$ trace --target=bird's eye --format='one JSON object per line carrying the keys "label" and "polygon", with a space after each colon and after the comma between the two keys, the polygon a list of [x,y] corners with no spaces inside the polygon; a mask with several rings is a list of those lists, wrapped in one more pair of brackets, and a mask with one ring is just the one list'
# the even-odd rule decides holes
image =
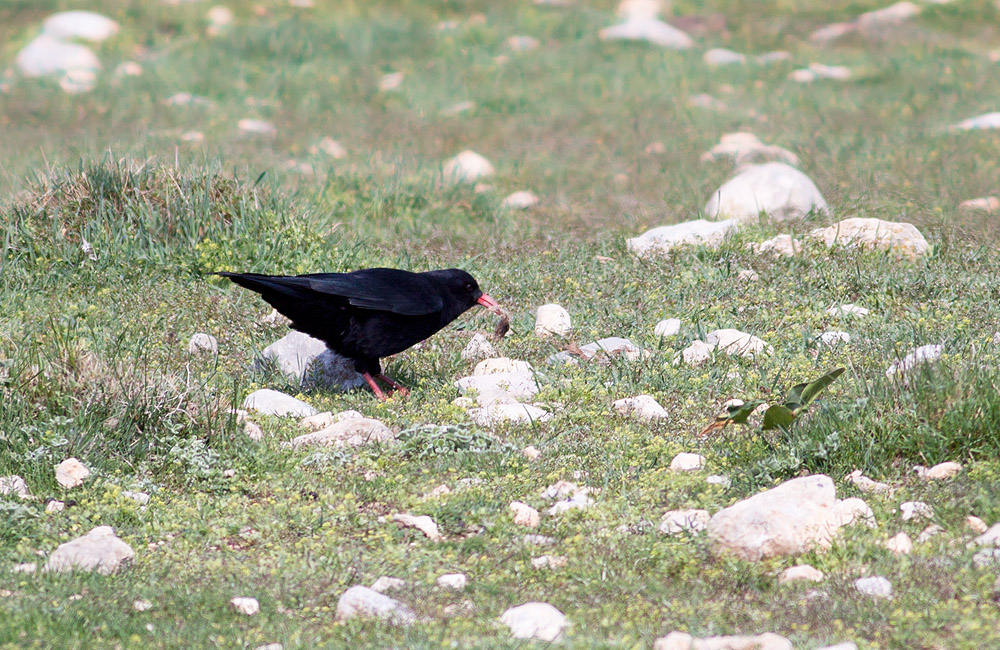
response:
{"label": "bird's eye", "polygon": [[474,291],[475,287],[474,286],[471,282],[467,282],[465,285],[465,289],[470,292]]}

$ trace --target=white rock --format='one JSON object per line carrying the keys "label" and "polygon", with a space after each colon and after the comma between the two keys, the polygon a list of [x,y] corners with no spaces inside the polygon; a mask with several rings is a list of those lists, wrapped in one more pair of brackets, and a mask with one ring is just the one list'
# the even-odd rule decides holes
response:
{"label": "white rock", "polygon": [[234,20],[234,15],[231,9],[224,6],[215,6],[210,8],[206,15],[207,20],[212,26],[219,27],[225,27],[231,25]]}
{"label": "white rock", "polygon": [[[90,91],[96,86],[97,80],[97,75],[95,71],[87,69],[67,70],[62,76],[59,81],[60,88],[66,92],[72,94],[76,94]],[[90,252],[86,251],[91,257],[91,259],[96,260],[91,248]]]}
{"label": "white rock", "polygon": [[123,490],[121,496],[136,502],[140,505],[147,505],[151,498],[149,494],[141,491]]}
{"label": "white rock", "polygon": [[572,324],[570,314],[564,308],[557,304],[550,303],[540,306],[536,311],[536,320],[534,330],[536,336],[545,337],[553,335],[560,336],[566,336],[572,332]]}
{"label": "white rock", "polygon": [[366,444],[377,443],[392,443],[395,439],[395,435],[389,427],[375,419],[351,417],[335,422],[327,427],[318,431],[298,436],[286,444],[292,448],[307,446],[322,445],[340,447],[358,447]]}
{"label": "white rock", "polygon": [[252,616],[256,614],[260,611],[260,606],[258,600],[252,597],[234,597],[230,602],[234,610],[238,613],[248,616]]}
{"label": "white rock", "polygon": [[147,611],[153,607],[153,602],[143,599],[135,599],[133,602],[133,610],[137,612],[142,612]]}
{"label": "white rock", "polygon": [[371,589],[377,592],[382,593],[404,587],[406,583],[402,579],[386,576],[381,576],[372,583]]}
{"label": "white rock", "polygon": [[473,371],[473,376],[479,376],[503,373],[531,374],[533,371],[531,364],[525,361],[512,359],[505,357],[497,357],[481,360],[475,367]]}
{"label": "white rock", "polygon": [[676,631],[656,640],[653,645],[653,650],[793,650],[793,646],[789,640],[779,635],[771,633],[766,633],[754,636],[724,636],[708,637],[697,639],[686,633]]}
{"label": "white rock", "polygon": [[822,45],[827,44],[848,34],[854,33],[858,28],[857,24],[853,22],[842,22],[830,24],[816,30],[810,34],[809,39],[813,42]]}
{"label": "white rock", "polygon": [[912,552],[913,542],[907,533],[901,532],[896,535],[885,542],[884,546],[896,555],[910,554]]}
{"label": "white rock", "polygon": [[344,158],[348,155],[348,151],[341,143],[334,139],[327,136],[322,139],[318,144],[310,149],[311,153],[317,153],[321,152],[333,159],[338,160]]}
{"label": "white rock", "polygon": [[637,237],[626,240],[628,250],[634,254],[641,257],[665,253],[676,247],[683,246],[702,246],[713,249],[719,248],[727,235],[738,227],[739,222],[736,218],[722,221],[695,220],[668,226],[663,226],[649,230]]}
{"label": "white rock", "polygon": [[746,63],[746,56],[728,49],[720,48],[714,48],[705,52],[703,56],[703,62],[709,65],[719,65],[742,64]]}
{"label": "white rock", "polygon": [[1000,522],[992,526],[980,535],[973,539],[968,546],[1000,546]]}
{"label": "white rock", "polygon": [[708,333],[705,338],[707,343],[724,352],[730,356],[751,357],[761,354],[769,354],[773,352],[773,348],[768,344],[759,338],[735,329],[719,329]]}
{"label": "white rock", "polygon": [[100,62],[95,54],[87,47],[81,44],[64,42],[48,34],[43,33],[32,40],[20,50],[15,59],[15,63],[21,74],[27,77],[39,77],[57,73],[80,70],[96,71],[101,68]]}
{"label": "white rock", "polygon": [[770,557],[796,555],[816,546],[827,547],[833,536],[844,523],[847,515],[858,510],[856,505],[849,503],[843,507],[837,500],[833,481],[825,475],[814,475],[789,480],[776,487],[742,500],[714,515],[708,525],[709,537],[716,552],[728,552],[749,561],[756,561]]}
{"label": "white rock", "polygon": [[589,492],[590,488],[578,485],[570,481],[560,480],[555,483],[550,485],[543,489],[540,495],[543,498],[549,500],[558,499],[573,495],[579,492]]}
{"label": "white rock", "polygon": [[494,401],[483,407],[471,410],[470,415],[475,423],[482,427],[490,427],[502,424],[519,424],[528,425],[538,422],[544,422],[552,418],[552,414],[538,407],[529,404],[513,403],[502,403]]}
{"label": "white rock", "polygon": [[922,518],[932,518],[934,514],[933,508],[928,504],[918,501],[909,501],[901,504],[899,509],[902,514],[902,520],[905,521],[919,517]]}
{"label": "white rock", "polygon": [[891,379],[899,375],[905,374],[912,371],[922,364],[933,363],[939,359],[943,351],[943,346],[932,344],[919,347],[905,356],[902,360],[893,363],[886,371],[886,376]]}
{"label": "white rock", "polygon": [[867,316],[870,312],[868,309],[854,304],[843,304],[843,305],[831,307],[827,310],[827,314],[837,317],[855,316],[860,317]]}
{"label": "white rock", "polygon": [[407,625],[412,623],[416,620],[416,616],[410,608],[399,602],[374,590],[357,584],[345,591],[338,600],[335,615],[335,621],[344,621],[354,618],[379,618],[398,625]]}
{"label": "white rock", "polygon": [[651,421],[668,417],[668,414],[662,406],[650,395],[638,395],[640,396],[620,399],[613,403],[613,407],[621,416],[632,417],[640,420]]}
{"label": "white rock", "polygon": [[65,503],[61,501],[56,500],[52,500],[47,503],[45,510],[46,513],[55,513],[63,511],[65,508]]}
{"label": "white rock", "polygon": [[403,527],[415,528],[421,532],[428,538],[433,541],[440,541],[444,539],[440,532],[436,523],[427,515],[417,516],[405,513],[398,513],[393,515],[392,520]]}
{"label": "white rock", "polygon": [[383,75],[379,82],[378,87],[380,91],[390,91],[398,89],[402,84],[404,77],[404,72],[394,72]]}
{"label": "white rock", "polygon": [[781,50],[766,53],[757,57],[756,58],[757,63],[763,65],[769,65],[767,64],[782,62],[790,60],[792,56],[790,52]]}
{"label": "white rock", "polygon": [[873,598],[886,599],[891,599],[893,594],[892,586],[889,580],[880,576],[860,578],[854,581],[855,588],[862,594]]}
{"label": "white rock", "polygon": [[779,146],[767,145],[760,140],[756,135],[748,132],[736,132],[722,135],[718,143],[700,157],[704,161],[709,161],[727,158],[732,160],[738,166],[769,161],[779,161],[794,166],[799,165],[799,159],[795,154]]}
{"label": "white rock", "polygon": [[216,338],[209,334],[200,332],[193,335],[189,340],[187,348],[189,354],[196,354],[202,352],[208,352],[212,354],[217,354],[218,350],[218,343]]}
{"label": "white rock", "polygon": [[883,482],[877,482],[863,475],[861,470],[855,470],[845,478],[863,492],[878,494],[885,494],[891,492],[891,486]]}
{"label": "white rock", "polygon": [[532,567],[537,569],[546,568],[555,569],[564,567],[568,565],[568,559],[564,556],[542,555],[531,560]]}
{"label": "white rock", "polygon": [[533,375],[529,373],[495,373],[486,375],[474,375],[461,378],[455,382],[456,387],[465,395],[475,392],[477,401],[481,406],[489,406],[495,403],[499,404],[512,405],[519,398],[531,397],[540,390]]}
{"label": "white rock", "polygon": [[923,529],[916,539],[916,543],[922,543],[939,534],[945,532],[945,529],[941,526],[934,524],[932,524]]}
{"label": "white rock", "polygon": [[541,452],[536,447],[529,445],[521,450],[522,455],[529,460],[535,460],[541,456]]}
{"label": "white rock", "polygon": [[820,648],[815,649],[817,650],[859,650],[856,644],[852,642],[843,642],[833,645],[827,646]]}
{"label": "white rock", "polygon": [[74,488],[82,485],[85,479],[89,477],[91,473],[89,469],[85,466],[76,458],[68,458],[56,466],[55,471],[55,476],[57,481],[63,488],[68,489]]}
{"label": "white rock", "polygon": [[792,257],[802,252],[802,246],[801,241],[788,234],[780,234],[773,238],[764,241],[758,244],[752,244],[751,247],[758,255],[769,255],[775,257]]}
{"label": "white rock", "polygon": [[72,570],[93,571],[106,575],[114,572],[134,559],[134,552],[129,545],[117,537],[110,526],[97,526],[85,535],[60,545],[49,557],[46,566],[46,570],[63,572]]}
{"label": "white rock", "polygon": [[809,233],[812,238],[823,241],[828,248],[837,245],[848,247],[873,248],[894,252],[914,260],[929,251],[929,244],[916,227],[911,224],[903,222],[891,222],[873,218],[849,218],[829,227],[817,229]]}
{"label": "white rock", "polygon": [[512,50],[518,52],[524,52],[533,50],[538,48],[540,44],[537,38],[524,35],[514,35],[516,36],[511,36],[506,39],[506,45]]}
{"label": "white rock", "polygon": [[988,197],[972,199],[964,201],[958,206],[960,210],[974,212],[981,211],[986,212],[991,214],[1000,210],[1000,198],[993,196]]}
{"label": "white rock", "polygon": [[37,563],[33,562],[28,562],[26,563],[22,563],[16,564],[11,567],[11,573],[17,573],[32,574],[36,572],[37,568]]}
{"label": "white rock", "polygon": [[23,499],[31,495],[30,494],[26,483],[22,477],[15,475],[0,477],[0,495],[4,496],[13,494]]}
{"label": "white rock", "polygon": [[690,533],[694,533],[705,529],[710,519],[710,514],[707,510],[699,509],[688,509],[686,510],[672,510],[665,513],[662,518],[658,530],[662,533],[673,535],[685,532]]}
{"label": "white rock", "polygon": [[779,584],[784,584],[797,581],[803,581],[820,582],[825,578],[824,574],[813,566],[806,564],[789,567],[783,570],[778,579]]}
{"label": "white rock", "polygon": [[282,373],[301,382],[306,386],[347,390],[365,384],[365,380],[356,371],[352,361],[328,349],[325,343],[298,331],[292,331],[281,339],[270,345],[262,351],[261,357],[274,363]]}
{"label": "white rock", "polygon": [[540,200],[536,195],[529,191],[516,191],[505,198],[501,204],[501,208],[512,209],[527,209],[537,204]]}
{"label": "white rock", "polygon": [[819,339],[823,344],[832,347],[840,343],[848,343],[850,340],[850,334],[842,331],[828,331],[820,334]]}
{"label": "white rock", "polygon": [[705,109],[720,112],[727,110],[727,105],[721,100],[711,95],[704,93],[699,93],[690,97],[687,102],[688,106],[694,108]]}
{"label": "white rock", "polygon": [[884,8],[863,13],[857,19],[858,27],[864,32],[876,32],[890,26],[899,26],[910,18],[920,14],[921,8],[912,2],[902,1]]}
{"label": "white rock", "polygon": [[654,335],[662,338],[674,336],[679,333],[681,325],[680,319],[674,318],[660,320],[654,327]]}
{"label": "white rock", "polygon": [[856,497],[850,497],[837,502],[835,508],[839,514],[839,522],[841,526],[846,526],[861,522],[870,528],[876,528],[877,524],[874,513],[864,500]]}
{"label": "white rock", "polygon": [[584,488],[572,494],[569,498],[558,501],[545,512],[552,517],[573,510],[578,510],[586,509],[592,506],[594,502],[590,495],[591,490]]}
{"label": "white rock", "polygon": [[470,182],[496,173],[493,166],[482,156],[470,150],[465,150],[445,163],[443,170],[443,176],[446,181],[453,182]]}
{"label": "white rock", "polygon": [[716,190],[705,205],[704,213],[710,217],[721,218],[727,217],[740,223],[755,223],[762,212],[779,221],[799,219],[814,211],[824,213],[830,212],[827,203],[815,185],[804,173],[781,161],[743,167],[736,175]]}
{"label": "white rock", "polygon": [[996,568],[1000,567],[1000,549],[994,548],[992,549],[985,549],[978,552],[972,558],[974,565],[981,568]]}
{"label": "white rock", "polygon": [[1000,112],[992,112],[967,119],[950,127],[955,130],[969,130],[992,129],[1000,128]]}
{"label": "white rock", "polygon": [[513,520],[516,525],[532,528],[536,528],[540,523],[540,515],[538,511],[527,504],[519,501],[514,501],[510,503],[509,508],[513,515]]}
{"label": "white rock", "polygon": [[727,488],[731,486],[731,480],[727,476],[721,475],[710,475],[706,477],[706,483],[713,485],[718,485],[724,488]]}
{"label": "white rock", "polygon": [[237,125],[238,129],[242,132],[247,134],[268,136],[273,138],[277,133],[277,129],[269,122],[264,120],[248,118],[240,119]]}
{"label": "white rock", "polygon": [[663,4],[662,0],[621,0],[616,10],[617,14],[625,18],[643,18],[652,19],[658,17],[663,9]]}
{"label": "white rock", "polygon": [[966,524],[974,533],[981,534],[987,532],[988,528],[986,524],[981,518],[974,516],[968,516],[966,519]]}
{"label": "white rock", "polygon": [[564,630],[568,624],[566,617],[558,609],[546,603],[538,602],[529,602],[522,605],[508,609],[499,617],[499,621],[510,629],[512,637],[520,639],[535,639],[548,642],[554,642],[560,639]]}
{"label": "white rock", "polygon": [[635,17],[630,16],[626,21],[620,24],[602,29],[598,33],[600,40],[612,40],[645,41],[666,48],[681,50],[691,48],[695,42],[684,32],[658,19],[639,16]]}
{"label": "white rock", "polygon": [[549,536],[534,534],[526,534],[523,539],[524,544],[528,545],[547,546],[555,544],[557,540]]}
{"label": "white rock", "polygon": [[247,396],[242,405],[244,409],[253,410],[265,415],[273,415],[281,417],[296,417],[300,418],[317,414],[317,410],[304,402],[281,392],[269,389],[260,389]]}
{"label": "white rock", "polygon": [[672,460],[670,464],[670,470],[683,472],[696,471],[703,469],[705,465],[705,457],[699,454],[693,453],[683,452],[677,454]]}
{"label": "white rock", "polygon": [[476,333],[461,352],[462,359],[468,361],[475,361],[486,358],[498,356],[496,350],[484,334]]}
{"label": "white rock", "polygon": [[43,23],[43,32],[52,37],[63,41],[84,40],[95,42],[101,42],[115,35],[119,30],[119,24],[111,19],[96,13],[85,11],[66,11],[54,14],[45,19]]}
{"label": "white rock", "polygon": [[711,360],[715,347],[714,345],[700,341],[694,341],[679,353],[674,361],[675,364],[682,362],[688,365],[701,365]]}
{"label": "white rock", "polygon": [[468,579],[466,575],[462,573],[456,573],[452,574],[445,574],[437,578],[436,583],[439,587],[453,589],[457,590],[464,589],[468,583]]}
{"label": "white rock", "polygon": [[953,461],[947,461],[933,466],[924,473],[922,478],[933,480],[941,480],[951,478],[961,472],[963,468],[961,464]]}
{"label": "white rock", "polygon": [[851,70],[845,66],[833,65],[828,65],[814,62],[809,64],[808,72],[812,73],[814,78],[841,80],[847,80],[851,78],[852,74]]}
{"label": "white rock", "polygon": [[[584,345],[580,347],[580,351],[586,360],[619,358],[623,358],[629,361],[634,361],[649,357],[651,353],[637,346],[628,339],[617,337],[607,337]],[[578,360],[576,356],[564,351],[549,357],[550,362],[562,361],[573,363]]]}
{"label": "white rock", "polygon": [[328,411],[305,417],[299,422],[299,426],[303,428],[309,429],[314,431],[323,429],[333,424],[335,420],[333,415],[331,412]]}
{"label": "white rock", "polygon": [[243,424],[243,430],[249,439],[255,442],[260,442],[264,437],[263,429],[257,424],[247,419]]}

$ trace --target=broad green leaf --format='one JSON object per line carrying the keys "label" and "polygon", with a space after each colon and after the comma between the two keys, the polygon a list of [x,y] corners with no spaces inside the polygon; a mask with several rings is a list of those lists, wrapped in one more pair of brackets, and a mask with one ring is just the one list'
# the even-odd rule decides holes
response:
{"label": "broad green leaf", "polygon": [[818,395],[822,391],[836,380],[845,370],[846,368],[840,367],[813,381],[806,385],[801,392],[801,402],[805,407],[812,402]]}
{"label": "broad green leaf", "polygon": [[787,429],[796,418],[795,412],[783,405],[772,405],[765,411],[762,429],[766,430],[776,428]]}
{"label": "broad green leaf", "polygon": [[809,382],[803,382],[792,387],[788,392],[785,398],[786,405],[790,403],[802,404],[802,392],[809,386]]}
{"label": "broad green leaf", "polygon": [[764,401],[762,400],[756,400],[745,403],[741,406],[731,406],[727,408],[728,412],[728,416],[727,419],[736,424],[744,424],[753,411]]}

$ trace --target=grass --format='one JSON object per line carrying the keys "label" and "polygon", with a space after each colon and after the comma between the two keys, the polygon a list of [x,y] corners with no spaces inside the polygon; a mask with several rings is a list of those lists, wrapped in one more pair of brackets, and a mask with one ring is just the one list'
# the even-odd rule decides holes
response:
{"label": "grass", "polygon": [[[906,28],[817,50],[806,41],[813,28],[878,7],[877,3],[674,3],[673,16],[725,14],[727,31],[706,33],[691,53],[599,42],[595,31],[614,20],[610,2],[556,9],[524,3],[450,2],[323,3],[304,11],[274,1],[236,8],[236,26],[216,39],[204,36],[206,6],[105,1],[93,5],[9,3],[0,9],[1,55],[9,61],[50,10],[96,7],[122,23],[121,35],[98,49],[106,70],[94,92],[67,97],[49,80],[14,79],[0,104],[0,442],[0,475],[23,476],[37,500],[0,499],[0,647],[251,648],[277,640],[286,647],[521,647],[495,619],[507,608],[532,599],[550,602],[569,616],[568,648],[645,647],[673,629],[710,634],[778,632],[805,649],[852,639],[862,648],[982,648],[999,642],[994,570],[974,567],[965,517],[1000,520],[999,349],[992,339],[1000,320],[996,216],[958,213],[959,201],[996,192],[996,133],[941,134],[940,126],[995,109],[1000,89],[988,57],[997,11],[990,1],[932,5]],[[453,381],[471,369],[459,356],[472,332],[492,329],[491,318],[477,311],[387,365],[413,392],[409,399],[377,403],[367,391],[302,395],[319,410],[356,409],[400,431],[401,445],[350,452],[282,449],[298,424],[261,416],[265,441],[250,443],[228,410],[256,387],[300,390],[275,372],[249,370],[256,352],[286,332],[259,320],[269,309],[257,298],[205,273],[225,269],[279,272],[337,271],[377,265],[422,269],[461,265],[514,314],[500,353],[532,362],[555,418],[533,426],[479,430],[456,405]],[[758,259],[746,244],[833,222],[821,216],[788,227],[765,222],[742,230],[719,250],[687,249],[653,261],[629,256],[623,241],[649,227],[690,219],[732,170],[697,159],[722,134],[740,128],[795,151],[838,217],[867,216],[917,223],[934,248],[912,264],[886,254],[815,247],[796,259]],[[833,476],[840,496],[865,496],[880,527],[848,529],[829,551],[754,564],[713,556],[704,537],[668,537],[654,531],[664,510],[693,507],[715,511],[781,480],[818,471]],[[841,365],[849,369],[788,434],[737,426],[704,440],[696,435],[729,398],[777,400],[787,387]],[[7,573],[98,525],[111,525],[136,551],[135,567],[114,576]],[[653,352],[646,360],[560,367],[545,362],[561,345],[532,336],[534,307],[556,301],[572,313],[578,344],[618,334]],[[349,585],[370,583],[381,575],[402,577],[408,586],[395,594],[427,620],[405,630],[371,622],[334,623],[336,600]],[[601,488],[593,509],[543,519],[539,532],[559,540],[551,549],[526,546],[507,509],[513,499],[543,508],[540,490],[559,479]],[[755,53],[787,48],[797,68],[812,61],[849,65],[863,73],[857,81],[796,85],[785,78],[793,65],[708,68],[700,53],[715,45]],[[673,365],[676,352],[722,326],[760,335],[776,352],[752,361],[722,357],[700,368]],[[486,192],[441,184],[442,161],[467,147],[487,156],[499,170]],[[946,532],[898,558],[880,544],[902,529],[915,537],[930,521],[900,521],[898,504],[923,499]],[[944,357],[905,382],[886,378],[888,364],[928,342],[943,344]],[[670,416],[647,425],[612,415],[613,399],[651,393]],[[670,460],[681,450],[705,454],[709,472],[730,476],[729,488],[668,471]],[[387,521],[396,512],[431,515],[448,540],[437,544]],[[95,472],[83,487],[64,492],[51,467],[74,455]],[[826,582],[808,587],[777,585],[780,569],[806,561],[827,573]],[[889,576],[896,599],[875,603],[856,596],[855,577]],[[925,483],[910,470],[949,459],[967,467],[954,481]],[[842,478],[854,469],[897,486],[892,496],[862,495]],[[189,356],[186,340],[200,330],[219,338],[219,356]],[[268,118],[278,129],[273,139],[239,135],[240,117]],[[529,188],[543,199],[532,211],[501,210],[503,196]],[[720,97],[731,109],[718,114],[688,107],[687,99],[703,91]],[[864,319],[836,320],[825,309],[850,301],[872,309]],[[437,575],[467,572],[471,584],[458,594],[434,587]],[[259,598],[261,614],[244,619],[227,606],[239,594]],[[326,135],[350,150],[340,161],[309,152]],[[539,38],[539,50],[514,54],[503,43],[517,33]],[[565,569],[535,570],[529,560],[545,552],[568,557]],[[660,341],[652,326],[666,316],[683,320],[679,336]],[[830,328],[850,331],[851,343],[828,349],[815,339]],[[116,63],[135,58],[145,67],[142,76],[115,80]],[[167,106],[163,100],[182,90],[209,99],[205,105]],[[399,91],[378,91],[382,74],[405,72]],[[445,109],[465,99],[476,103],[469,114],[448,116]],[[143,507],[121,493],[145,490],[152,500]],[[68,502],[63,513],[44,513],[49,497]],[[530,443],[543,452],[533,463],[519,452]],[[741,269],[755,269],[760,282],[736,281]],[[179,140],[192,129],[206,134],[202,144]],[[147,613],[131,609],[137,597],[154,602]],[[664,154],[643,153],[654,140],[665,143]],[[443,483],[451,494],[425,496]]]}

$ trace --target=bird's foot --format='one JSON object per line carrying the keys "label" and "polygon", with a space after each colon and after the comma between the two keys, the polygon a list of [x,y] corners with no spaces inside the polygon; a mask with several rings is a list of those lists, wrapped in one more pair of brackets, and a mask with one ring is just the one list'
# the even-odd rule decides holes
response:
{"label": "bird's foot", "polygon": [[370,374],[366,373],[362,373],[362,376],[369,385],[378,399],[381,401],[385,401],[388,397],[382,390],[375,381]]}
{"label": "bird's foot", "polygon": [[405,397],[409,395],[410,391],[405,387],[383,373],[377,376],[393,388],[393,395],[397,394],[401,397]]}

